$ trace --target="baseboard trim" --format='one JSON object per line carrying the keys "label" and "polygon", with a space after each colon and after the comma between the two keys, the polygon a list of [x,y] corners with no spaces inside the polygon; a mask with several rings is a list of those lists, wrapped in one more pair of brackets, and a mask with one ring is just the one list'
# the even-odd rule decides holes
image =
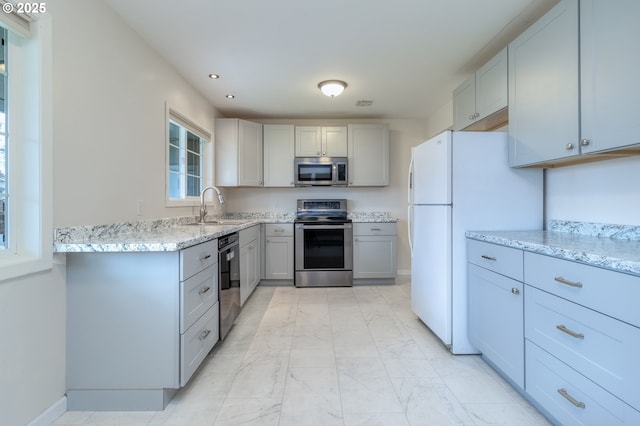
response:
{"label": "baseboard trim", "polygon": [[30,426],[47,426],[53,423],[61,416],[67,411],[67,400],[66,396],[64,396],[48,408],[42,413],[37,417],[27,424]]}

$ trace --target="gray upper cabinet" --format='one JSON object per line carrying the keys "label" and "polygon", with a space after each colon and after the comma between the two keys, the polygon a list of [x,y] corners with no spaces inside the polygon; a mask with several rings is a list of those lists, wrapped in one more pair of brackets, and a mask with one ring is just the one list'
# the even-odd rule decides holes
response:
{"label": "gray upper cabinet", "polygon": [[348,124],[348,176],[349,186],[389,186],[389,126],[386,124]]}
{"label": "gray upper cabinet", "polygon": [[296,126],[295,131],[295,156],[300,157],[332,156],[339,157],[347,157],[347,128],[343,126],[332,126],[328,127],[318,126]]}
{"label": "gray upper cabinet", "polygon": [[257,187],[263,185],[263,137],[262,124],[234,118],[215,119],[215,166],[216,186],[250,186]]}
{"label": "gray upper cabinet", "polygon": [[508,104],[508,55],[506,47],[501,52],[479,69],[468,79],[455,89],[453,93],[454,123],[454,130],[461,130],[480,122],[499,111],[504,110]]}
{"label": "gray upper cabinet", "polygon": [[640,67],[640,56],[633,54],[640,36],[640,28],[636,22],[640,12],[640,2],[633,0],[608,1],[590,0],[563,0],[509,45],[509,136],[510,162],[512,166],[567,164],[597,159],[582,154],[602,153],[601,158],[608,158],[608,151],[617,150],[616,155],[628,154],[621,149],[640,144],[640,124],[633,114],[633,103],[640,93],[640,82],[635,74]]}
{"label": "gray upper cabinet", "polygon": [[599,0],[582,0],[580,4],[581,88],[581,145],[582,153],[589,153],[640,144],[640,122],[634,113],[635,103],[640,95],[640,81],[638,74],[640,67],[640,56],[638,52],[638,41],[640,41],[640,26],[637,21],[640,16],[640,2],[636,0],[603,1]]}
{"label": "gray upper cabinet", "polygon": [[295,134],[294,125],[286,124],[263,124],[263,131],[264,178],[264,187],[294,187],[294,167],[293,167],[295,152]]}
{"label": "gray upper cabinet", "polygon": [[578,0],[563,0],[529,28],[509,45],[509,151],[511,165],[516,166],[527,165],[579,154],[578,144],[579,136],[579,93]]}

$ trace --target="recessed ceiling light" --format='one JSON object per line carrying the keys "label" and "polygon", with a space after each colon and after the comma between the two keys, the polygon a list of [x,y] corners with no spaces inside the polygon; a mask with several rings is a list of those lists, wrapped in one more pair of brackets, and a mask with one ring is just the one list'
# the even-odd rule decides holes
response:
{"label": "recessed ceiling light", "polygon": [[212,79],[219,79],[220,77],[220,75],[212,73],[213,74],[209,74],[209,78]]}
{"label": "recessed ceiling light", "polygon": [[225,96],[227,97],[226,98],[230,99],[234,99],[235,97],[235,95],[229,94]]}

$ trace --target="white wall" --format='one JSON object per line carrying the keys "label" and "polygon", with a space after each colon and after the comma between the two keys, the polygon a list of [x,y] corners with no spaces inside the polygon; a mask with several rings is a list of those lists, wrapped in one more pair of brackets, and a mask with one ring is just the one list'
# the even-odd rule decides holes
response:
{"label": "white wall", "polygon": [[410,257],[407,236],[407,172],[410,160],[410,148],[427,139],[424,121],[413,120],[254,120],[265,123],[287,123],[299,125],[344,125],[348,123],[383,122],[388,123],[390,127],[390,185],[386,187],[356,188],[261,188],[225,189],[226,211],[233,212],[247,211],[256,212],[274,211],[295,212],[297,198],[347,198],[349,211],[380,211],[387,212],[394,218],[398,219],[398,270],[410,272]]}
{"label": "white wall", "polygon": [[427,139],[453,127],[453,100],[451,99],[450,101],[443,105],[438,109],[429,114],[427,121]]}
{"label": "white wall", "polygon": [[[165,101],[211,133],[216,112],[210,104],[194,90],[107,7],[99,0],[57,0],[47,3],[53,27],[54,130],[54,226],[109,223],[132,220],[178,216],[196,213],[192,208],[164,208]],[[25,425],[48,409],[59,409],[65,393],[65,342],[66,298],[64,265],[57,263],[52,270],[0,283],[0,425]],[[143,200],[143,216],[137,216],[136,200]]]}
{"label": "white wall", "polygon": [[546,217],[548,221],[552,219],[640,226],[640,156],[630,157],[546,170]]}
{"label": "white wall", "polygon": [[0,283],[0,419],[1,425],[24,425],[63,398],[65,391],[65,326],[66,312],[64,266],[54,265],[52,272],[44,272]]}
{"label": "white wall", "polygon": [[[198,125],[213,134],[214,108],[179,75],[108,7],[100,1],[60,0],[49,5],[54,19],[54,48],[55,198],[54,223],[56,227],[86,224],[99,224],[153,218],[172,217],[195,213],[191,208],[164,208],[165,174],[165,101]],[[137,215],[137,200],[143,200],[142,216]]]}

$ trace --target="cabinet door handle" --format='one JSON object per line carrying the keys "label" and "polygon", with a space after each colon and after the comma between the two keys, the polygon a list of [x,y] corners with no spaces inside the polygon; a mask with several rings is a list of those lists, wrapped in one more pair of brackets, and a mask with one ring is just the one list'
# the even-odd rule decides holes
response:
{"label": "cabinet door handle", "polygon": [[576,407],[585,409],[584,408],[586,407],[584,403],[585,402],[578,401],[574,398],[567,392],[565,388],[561,388],[556,391],[572,404]]}
{"label": "cabinet door handle", "polygon": [[489,256],[485,255],[481,255],[482,258],[488,260],[492,261],[496,261],[497,259],[494,257]]}
{"label": "cabinet door handle", "polygon": [[579,144],[584,147],[588,146],[590,144],[590,140],[586,139],[581,139]]}
{"label": "cabinet door handle", "polygon": [[284,229],[280,229],[281,228],[277,229],[274,229],[274,232],[284,232]]}
{"label": "cabinet door handle", "polygon": [[584,335],[582,333],[578,333],[571,330],[567,328],[563,325],[557,325],[556,328],[561,331],[575,338],[583,340],[584,339]]}
{"label": "cabinet door handle", "polygon": [[469,120],[473,120],[474,118],[474,114],[473,114],[469,116]]}
{"label": "cabinet door handle", "polygon": [[558,282],[572,287],[581,288],[583,286],[581,282],[573,282],[566,279],[561,276],[559,276],[554,278],[554,280]]}
{"label": "cabinet door handle", "polygon": [[212,255],[210,254],[206,254],[208,255],[201,255],[199,259],[201,262],[204,261],[208,260]]}
{"label": "cabinet door handle", "polygon": [[517,295],[521,294],[520,293],[519,289],[517,288],[512,288],[511,290],[512,294]]}
{"label": "cabinet door handle", "polygon": [[568,143],[565,145],[565,149],[567,150],[571,150],[574,149],[574,144],[572,143]]}
{"label": "cabinet door handle", "polygon": [[211,290],[211,287],[207,286],[208,287],[204,287],[199,290],[199,294],[202,295],[206,293]]}
{"label": "cabinet door handle", "polygon": [[211,332],[211,330],[203,330],[200,335],[199,338],[200,341],[204,340],[208,337]]}

